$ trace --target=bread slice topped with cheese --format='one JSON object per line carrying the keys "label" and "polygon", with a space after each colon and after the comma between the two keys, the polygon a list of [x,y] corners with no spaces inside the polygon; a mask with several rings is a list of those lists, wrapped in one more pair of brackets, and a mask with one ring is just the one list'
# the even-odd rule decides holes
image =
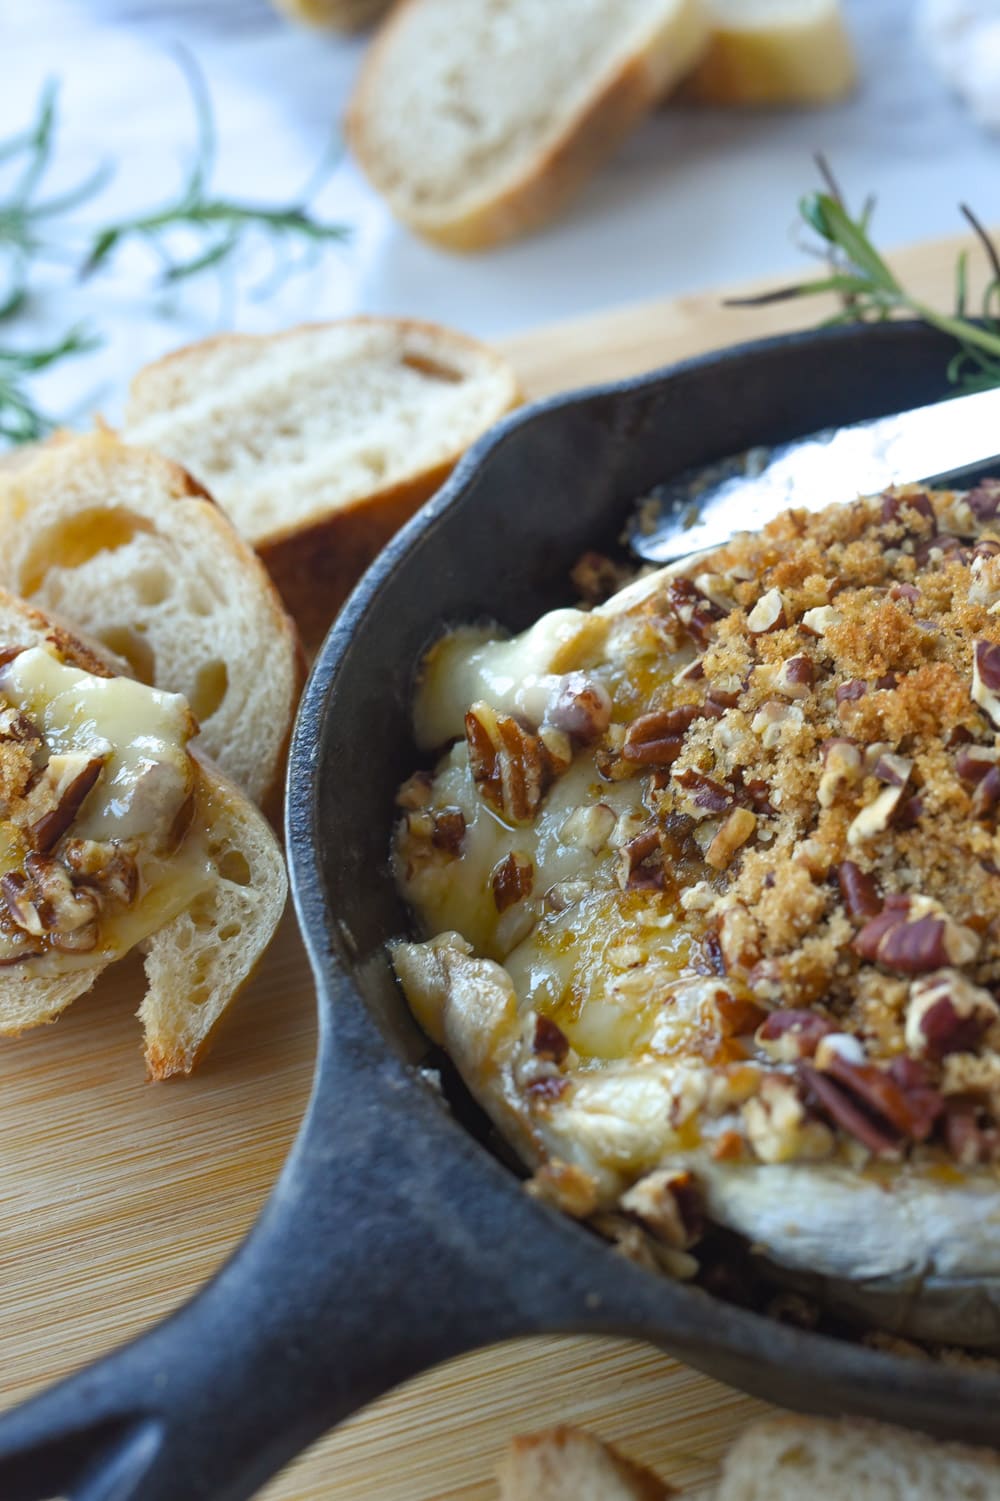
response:
{"label": "bread slice topped with cheese", "polygon": [[140,945],[145,948],[148,990],[140,1008],[148,1070],[156,1079],[191,1070],[218,1021],[271,939],[285,902],[287,884],[282,855],[267,821],[240,791],[190,747],[198,726],[184,698],[115,674],[94,650],[6,591],[0,591],[0,1033],[9,1035],[54,1019],[112,963]]}
{"label": "bread slice topped with cheese", "polygon": [[184,469],[155,452],[123,444],[112,433],[102,431],[43,444],[19,468],[0,472],[0,585],[93,637],[141,681],[184,696],[199,725],[198,747],[256,802],[274,807],[280,798],[291,726],[304,674],[304,660],[295,628],[259,559],[203,489]]}
{"label": "bread slice topped with cheese", "polygon": [[708,41],[708,22],[701,0],[576,0],[570,10],[549,0],[508,0],[507,4],[470,7],[466,0],[406,0],[393,11],[365,61],[347,117],[347,137],[364,172],[398,218],[421,236],[454,250],[478,250],[527,232],[557,213],[631,129],[696,64]]}
{"label": "bread slice topped with cheese", "polygon": [[133,383],[123,432],[128,441],[151,446],[188,468],[212,493],[243,536],[258,552],[306,638],[319,638],[361,574],[387,540],[441,484],[465,449],[519,401],[517,381],[508,363],[483,344],[441,327],[404,320],[359,317],[332,323],[302,326],[274,336],[226,335],[184,348],[141,371]]}

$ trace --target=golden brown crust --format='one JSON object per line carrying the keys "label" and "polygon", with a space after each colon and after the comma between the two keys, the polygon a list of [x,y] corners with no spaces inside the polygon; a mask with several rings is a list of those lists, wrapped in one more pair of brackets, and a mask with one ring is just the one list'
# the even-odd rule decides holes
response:
{"label": "golden brown crust", "polygon": [[[659,58],[640,53],[627,60],[622,67],[566,125],[560,137],[497,196],[447,220],[403,210],[390,192],[386,197],[391,208],[419,235],[448,249],[463,252],[482,250],[530,232],[556,215],[625,138],[637,120],[660,102],[676,71],[659,66]],[[367,151],[364,120],[368,108],[378,109],[377,103],[369,104],[369,94],[374,92],[381,57],[395,42],[396,32],[406,26],[408,13],[423,0],[400,0],[369,51],[345,117],[345,134],[356,158],[376,188],[380,189],[378,168]]]}
{"label": "golden brown crust", "polygon": [[609,1480],[608,1470],[631,1501],[665,1501],[679,1493],[647,1468],[627,1458],[615,1446],[570,1425],[561,1424],[549,1429],[514,1437],[510,1442],[506,1463],[501,1468],[501,1501],[549,1501],[578,1494],[595,1495],[602,1493]]}

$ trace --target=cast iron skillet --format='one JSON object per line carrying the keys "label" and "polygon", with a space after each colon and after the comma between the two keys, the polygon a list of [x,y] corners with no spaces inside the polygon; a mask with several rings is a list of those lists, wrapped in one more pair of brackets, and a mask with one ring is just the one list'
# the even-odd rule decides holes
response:
{"label": "cast iron skillet", "polygon": [[0,1419],[0,1498],[35,1501],[58,1494],[80,1501],[231,1501],[247,1496],[322,1431],[399,1381],[473,1347],[536,1331],[612,1332],[643,1336],[723,1381],[796,1409],[867,1414],[970,1440],[997,1441],[1000,1377],[894,1357],[779,1324],[628,1264],[599,1239],[523,1194],[514,1173],[452,1116],[415,1067],[427,1050],[393,984],[382,943],[407,927],[385,866],[395,787],[414,765],[408,714],[414,666],[441,625],[489,615],[515,630],[569,596],[566,570],[583,549],[612,541],[634,498],[674,472],[739,450],[943,397],[949,346],[915,325],[796,336],[741,348],[610,387],[550,401],[516,415],[484,439],[363,580],[321,651],[301,706],[290,761],[287,824],[293,888],[319,991],[320,1043],[313,1095],[297,1142],[258,1224],[231,1260],[192,1302],[138,1340]]}

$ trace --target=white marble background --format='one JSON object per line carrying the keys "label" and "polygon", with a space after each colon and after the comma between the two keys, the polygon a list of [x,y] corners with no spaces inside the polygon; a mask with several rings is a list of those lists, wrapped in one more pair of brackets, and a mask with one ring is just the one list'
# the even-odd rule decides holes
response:
{"label": "white marble background", "polygon": [[[111,268],[81,285],[58,263],[44,265],[27,315],[0,330],[4,342],[52,338],[82,318],[105,335],[104,348],[38,383],[45,404],[64,415],[98,406],[113,418],[130,371],[151,356],[222,325],[269,331],[293,320],[361,310],[402,313],[443,320],[487,336],[620,303],[773,273],[779,277],[802,259],[793,232],[796,197],[815,183],[812,152],[825,151],[850,195],[877,194],[876,232],[883,246],[959,230],[958,201],[966,198],[987,221],[1000,221],[1000,139],[983,133],[950,94],[916,43],[911,0],[846,0],[864,76],[856,97],[827,111],[746,113],[670,109],[646,121],[564,219],[530,239],[476,258],[459,258],[428,248],[395,225],[349,160],[342,157],[314,201],[315,212],[353,227],[349,246],[327,249],[314,269],[261,296],[252,289],[267,278],[268,253],[258,245],[235,278],[209,278],[169,300],[152,287],[156,264],[137,249],[119,256]],[[0,0],[0,138],[28,122],[44,78],[61,79],[62,124],[53,187],[64,185],[105,156],[116,161],[115,177],[86,215],[94,223],[155,206],[177,188],[194,132],[190,97],[171,49],[180,44],[196,59],[210,84],[220,138],[216,190],[269,202],[293,197],[332,137],[366,43],[303,30],[275,15],[264,0]]]}

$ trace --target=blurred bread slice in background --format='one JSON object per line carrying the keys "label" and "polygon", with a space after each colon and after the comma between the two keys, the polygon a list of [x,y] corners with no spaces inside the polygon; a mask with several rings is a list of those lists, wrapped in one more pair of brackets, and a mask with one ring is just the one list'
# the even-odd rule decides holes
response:
{"label": "blurred bread slice in background", "polygon": [[725,1458],[716,1501],[995,1501],[1000,1495],[1000,1458],[991,1451],[944,1443],[923,1435],[881,1424],[845,1420],[837,1421],[781,1416],[755,1422],[738,1437]]}
{"label": "blurred bread slice in background", "polygon": [[384,318],[354,318],[326,324],[305,325],[274,336],[226,335],[184,348],[141,371],[132,385],[123,432],[128,441],[153,447],[181,464],[211,491],[245,539],[257,550],[306,638],[314,642],[322,633],[362,572],[389,538],[440,485],[466,448],[519,401],[517,381],[508,363],[480,342],[435,325]]}
{"label": "blurred bread slice in background", "polygon": [[853,48],[838,0],[705,0],[712,26],[708,50],[681,88],[681,98],[717,105],[800,106],[828,104],[849,94],[857,83]]}
{"label": "blurred bread slice in background", "polygon": [[566,1425],[534,1434],[515,1437],[510,1443],[498,1467],[499,1501],[664,1501],[678,1493],[647,1469],[635,1464],[589,1433]]}
{"label": "blurred bread slice in background", "polygon": [[304,660],[296,632],[261,562],[219,509],[183,469],[155,453],[121,443],[108,432],[79,437],[65,436],[33,448],[21,465],[0,471],[0,584],[39,608],[68,622],[102,645],[134,676],[154,687],[183,694],[201,726],[196,745],[256,802],[278,810],[291,725],[304,674]]}
{"label": "blurred bread slice in background", "polygon": [[347,136],[359,163],[394,214],[418,234],[453,250],[478,250],[524,234],[555,215],[639,120],[695,66],[708,44],[708,23],[702,0],[575,0],[571,7],[548,0],[508,0],[503,6],[459,0],[400,0],[368,53],[347,115]]}
{"label": "blurred bread slice in background", "polygon": [[276,7],[292,18],[311,25],[345,31],[358,30],[374,22],[388,7],[390,0],[272,0]]}

